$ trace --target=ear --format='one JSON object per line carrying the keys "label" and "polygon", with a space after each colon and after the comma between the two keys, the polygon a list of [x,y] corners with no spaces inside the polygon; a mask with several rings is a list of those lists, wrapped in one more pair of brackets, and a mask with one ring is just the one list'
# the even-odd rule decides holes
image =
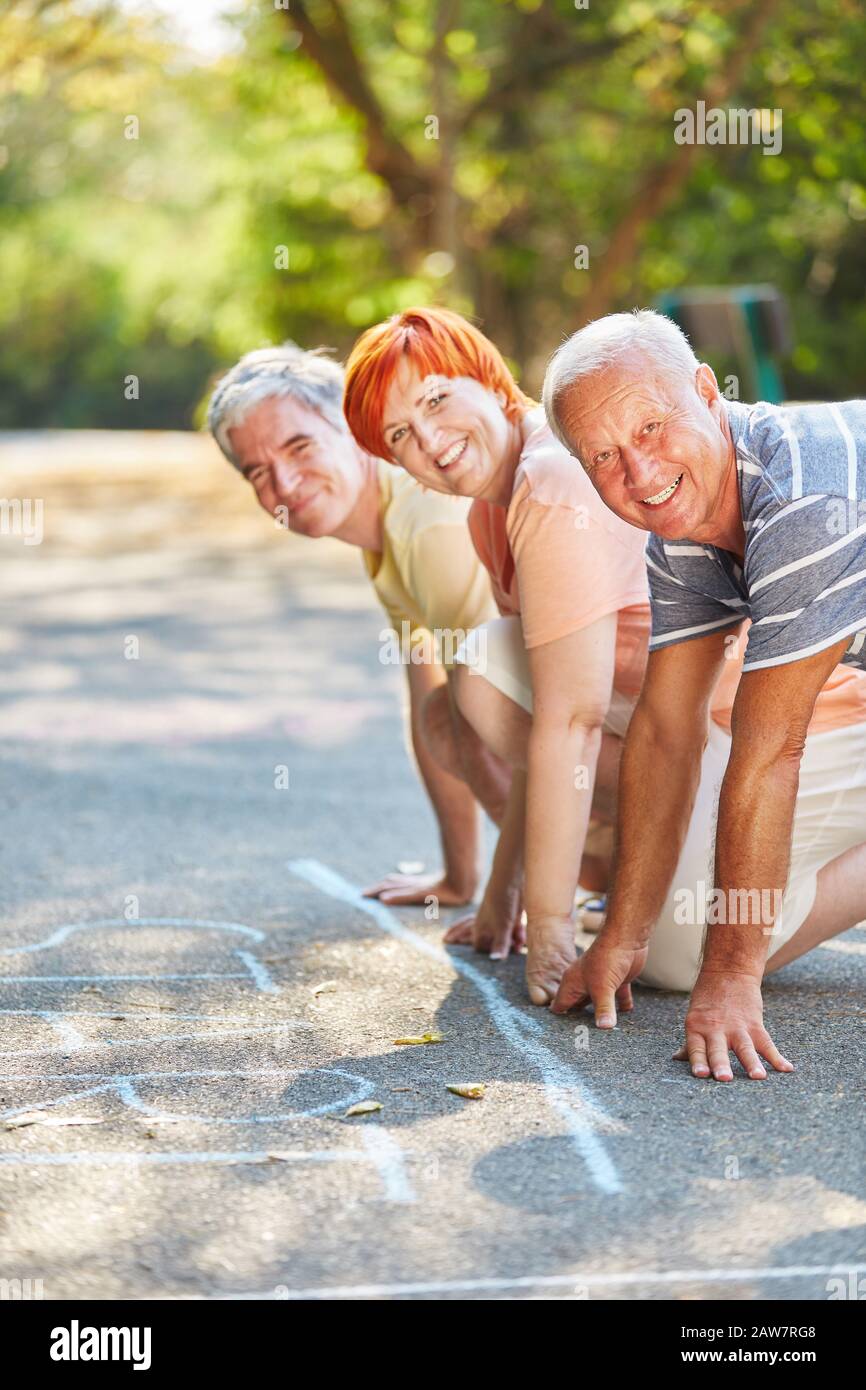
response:
{"label": "ear", "polygon": [[710,405],[720,397],[720,393],[717,380],[712,368],[706,363],[702,363],[697,370],[695,376],[695,386],[698,393],[706,404]]}

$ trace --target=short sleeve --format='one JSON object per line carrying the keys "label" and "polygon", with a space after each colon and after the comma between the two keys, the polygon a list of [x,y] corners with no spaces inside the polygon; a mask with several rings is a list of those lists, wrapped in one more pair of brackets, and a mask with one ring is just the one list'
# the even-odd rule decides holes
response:
{"label": "short sleeve", "polygon": [[745,572],[752,620],[743,671],[753,670],[804,659],[851,635],[852,641],[843,659],[861,666],[866,626],[866,526],[857,507],[837,497],[813,496],[795,500],[776,510],[762,525],[759,517],[748,538]]}
{"label": "short sleeve", "polygon": [[598,520],[590,507],[553,505],[526,500],[510,512],[509,536],[516,572],[525,645],[530,649],[579,631],[602,617],[630,606],[646,603],[647,594],[643,544],[626,545]]}
{"label": "short sleeve", "polygon": [[651,607],[651,626],[650,651],[704,636],[714,630],[740,624],[745,616],[739,604],[735,610],[720,598],[701,592],[673,573],[670,563],[658,538],[652,535],[646,550],[646,565]]}

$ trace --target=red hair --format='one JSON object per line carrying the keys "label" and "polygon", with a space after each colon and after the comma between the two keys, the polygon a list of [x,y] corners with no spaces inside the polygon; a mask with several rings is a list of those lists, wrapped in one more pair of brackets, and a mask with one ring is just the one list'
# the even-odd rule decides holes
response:
{"label": "red hair", "polygon": [[407,359],[423,378],[434,373],[450,378],[468,377],[505,396],[506,415],[530,409],[536,403],[520,389],[497,348],[476,327],[454,311],[436,307],[410,308],[365,331],[355,344],[347,362],[343,405],[345,417],[356,440],[371,455],[388,456],[383,434],[383,418],[387,394],[402,360]]}

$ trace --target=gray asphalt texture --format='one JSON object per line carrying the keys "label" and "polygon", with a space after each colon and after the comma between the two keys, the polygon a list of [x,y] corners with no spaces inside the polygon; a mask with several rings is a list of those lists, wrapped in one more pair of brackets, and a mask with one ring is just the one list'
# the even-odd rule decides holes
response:
{"label": "gray asphalt texture", "polygon": [[[640,990],[634,1014],[609,1035],[587,1029],[588,1016],[556,1018],[525,1003],[520,959],[495,964],[466,950],[438,951],[443,926],[419,909],[365,913],[352,894],[403,859],[437,864],[436,828],[403,747],[402,672],[377,661],[381,616],[355,553],[332,541],[309,542],[277,532],[206,440],[83,435],[0,438],[4,495],[45,498],[44,543],[0,535],[3,824],[0,932],[0,1278],[42,1278],[45,1298],[307,1298],[826,1299],[831,1271],[866,1264],[862,1144],[864,929],[784,970],[765,987],[768,1025],[796,1073],[725,1085],[694,1080],[671,1058],[681,1039],[684,997]],[[343,1112],[361,1098],[381,1102],[381,1111],[347,1119]],[[441,1032],[441,1044],[396,1046],[395,1038]],[[446,1087],[483,1082],[484,1099],[464,1100]]]}

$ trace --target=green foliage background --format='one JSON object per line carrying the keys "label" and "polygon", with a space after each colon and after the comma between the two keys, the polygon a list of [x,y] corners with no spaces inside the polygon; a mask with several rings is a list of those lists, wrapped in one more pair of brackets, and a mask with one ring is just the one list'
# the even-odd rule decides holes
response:
{"label": "green foliage background", "polygon": [[[210,62],[195,61],[159,19],[93,0],[8,0],[0,27],[0,427],[70,426],[187,427],[196,421],[209,380],[244,350],[288,336],[346,351],[362,327],[414,301],[439,301],[476,315],[537,392],[546,358],[564,334],[602,311],[650,303],[660,291],[688,285],[773,282],[785,293],[794,315],[794,349],[782,368],[790,396],[841,398],[862,394],[866,360],[866,86],[866,29],[859,0],[762,0],[760,12],[741,0],[591,0],[584,10],[568,0],[300,0],[241,4],[232,19],[238,46]],[[673,141],[674,110],[716,97],[718,104],[783,110],[783,153],[767,159],[758,146],[715,146],[687,152]],[[140,378],[140,400],[124,399],[126,375]],[[589,269],[574,268],[578,245],[589,247]],[[139,118],[139,139],[124,138],[129,115]],[[276,268],[280,246],[288,249],[288,268]]]}

